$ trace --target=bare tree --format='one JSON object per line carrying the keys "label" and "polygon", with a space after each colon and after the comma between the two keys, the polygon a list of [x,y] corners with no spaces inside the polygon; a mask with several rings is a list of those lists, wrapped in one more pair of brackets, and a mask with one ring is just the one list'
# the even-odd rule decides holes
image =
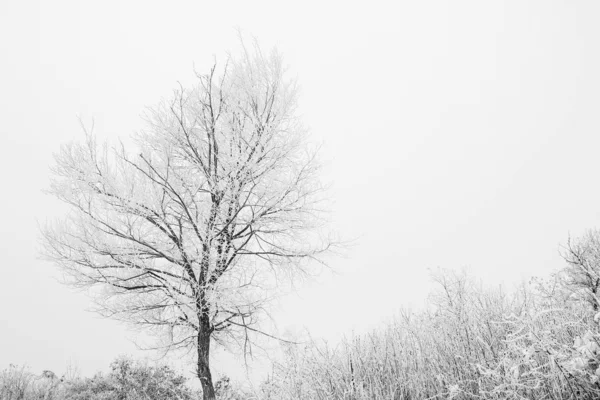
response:
{"label": "bare tree", "polygon": [[204,399],[215,398],[209,362],[211,343],[237,343],[249,352],[251,334],[263,333],[258,315],[281,278],[293,278],[305,272],[315,258],[330,247],[331,241],[321,236],[323,188],[318,179],[318,166],[295,110],[297,94],[295,83],[285,78],[281,57],[274,51],[266,55],[256,46],[238,59],[231,59],[219,74],[214,66],[207,75],[198,75],[197,87],[176,89],[172,98],[149,111],[146,118],[148,129],[135,137],[138,149],[132,154],[122,145],[115,147],[97,143],[93,135],[86,132],[86,142],[64,145],[56,156],[50,192],[69,206],[71,211],[66,218],[43,229],[44,254],[63,268],[70,284],[91,289],[102,313],[146,328],[162,340],[167,349],[194,349],[197,356],[197,375],[202,385]]}
{"label": "bare tree", "polygon": [[567,289],[571,292],[571,297],[586,302],[591,305],[594,311],[598,311],[600,307],[600,230],[588,230],[583,236],[574,239],[569,238],[562,252],[562,256],[567,264],[558,275],[561,286]]}

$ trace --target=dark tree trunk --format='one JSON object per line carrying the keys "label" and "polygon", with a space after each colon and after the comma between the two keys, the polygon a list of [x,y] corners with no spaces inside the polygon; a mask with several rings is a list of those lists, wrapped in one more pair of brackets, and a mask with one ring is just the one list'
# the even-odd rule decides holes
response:
{"label": "dark tree trunk", "polygon": [[209,364],[210,342],[210,334],[209,329],[202,329],[198,336],[198,348],[197,375],[201,382],[203,394],[203,400],[215,400],[215,393],[211,374]]}

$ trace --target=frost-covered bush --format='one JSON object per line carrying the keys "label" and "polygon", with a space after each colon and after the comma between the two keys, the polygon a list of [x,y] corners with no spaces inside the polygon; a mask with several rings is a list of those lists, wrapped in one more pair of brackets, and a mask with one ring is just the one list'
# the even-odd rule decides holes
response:
{"label": "frost-covered bush", "polygon": [[151,365],[130,359],[122,356],[112,363],[110,372],[106,375],[98,374],[91,378],[75,380],[69,383],[65,400],[102,400],[106,399],[123,400],[186,400],[194,398],[191,390],[185,385],[187,379],[166,365]]}
{"label": "frost-covered bush", "polygon": [[24,367],[17,367],[13,365],[0,373],[0,400],[188,400],[200,398],[186,386],[186,379],[166,365],[152,365],[122,357],[112,363],[110,372],[106,374],[97,373],[93,378],[72,377],[67,379],[58,377],[50,371],[45,371],[37,376]]}
{"label": "frost-covered bush", "polygon": [[215,385],[215,393],[217,400],[257,400],[258,398],[253,394],[244,389],[232,382],[229,377],[224,376],[216,380]]}
{"label": "frost-covered bush", "polygon": [[0,372],[0,400],[23,400],[42,399],[46,400],[63,399],[64,395],[62,381],[49,371],[44,371],[44,373],[39,375],[33,374],[29,369],[11,364],[8,368]]}

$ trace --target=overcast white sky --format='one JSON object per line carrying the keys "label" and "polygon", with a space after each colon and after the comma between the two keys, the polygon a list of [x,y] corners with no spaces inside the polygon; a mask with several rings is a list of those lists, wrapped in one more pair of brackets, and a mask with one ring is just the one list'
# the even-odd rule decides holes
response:
{"label": "overcast white sky", "polygon": [[[10,363],[29,364],[35,372],[50,368],[59,374],[70,360],[86,375],[105,368],[120,353],[138,354],[124,327],[86,312],[90,300],[57,283],[55,267],[36,258],[37,224],[64,212],[55,200],[41,192],[47,186],[52,155],[62,143],[82,137],[77,116],[89,123],[94,117],[98,137],[125,137],[141,128],[140,114],[181,82],[191,82],[193,68],[204,72],[214,58],[237,48],[236,26],[257,38],[263,47],[278,46],[302,87],[301,110],[316,139],[324,143],[325,178],[333,182],[334,228],[348,237],[360,238],[346,257],[330,261],[339,274],[303,288],[274,311],[282,331],[306,326],[313,336],[335,340],[343,335],[363,332],[392,317],[403,304],[419,304],[429,291],[428,268],[468,268],[489,283],[517,282],[532,275],[542,275],[561,265],[557,247],[571,235],[600,225],[600,116],[600,1],[437,1],[353,2],[211,1],[32,1],[0,0],[0,247],[2,254],[0,289],[0,370]],[[220,362],[225,371],[236,361]]]}

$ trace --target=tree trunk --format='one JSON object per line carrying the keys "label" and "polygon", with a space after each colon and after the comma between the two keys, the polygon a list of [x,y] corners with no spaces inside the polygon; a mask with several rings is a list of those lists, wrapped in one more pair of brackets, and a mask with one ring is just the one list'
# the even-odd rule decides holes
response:
{"label": "tree trunk", "polygon": [[203,400],[215,400],[215,393],[211,374],[209,366],[210,338],[210,333],[208,329],[202,329],[200,333],[198,333],[198,348],[197,375],[201,382],[203,394]]}

